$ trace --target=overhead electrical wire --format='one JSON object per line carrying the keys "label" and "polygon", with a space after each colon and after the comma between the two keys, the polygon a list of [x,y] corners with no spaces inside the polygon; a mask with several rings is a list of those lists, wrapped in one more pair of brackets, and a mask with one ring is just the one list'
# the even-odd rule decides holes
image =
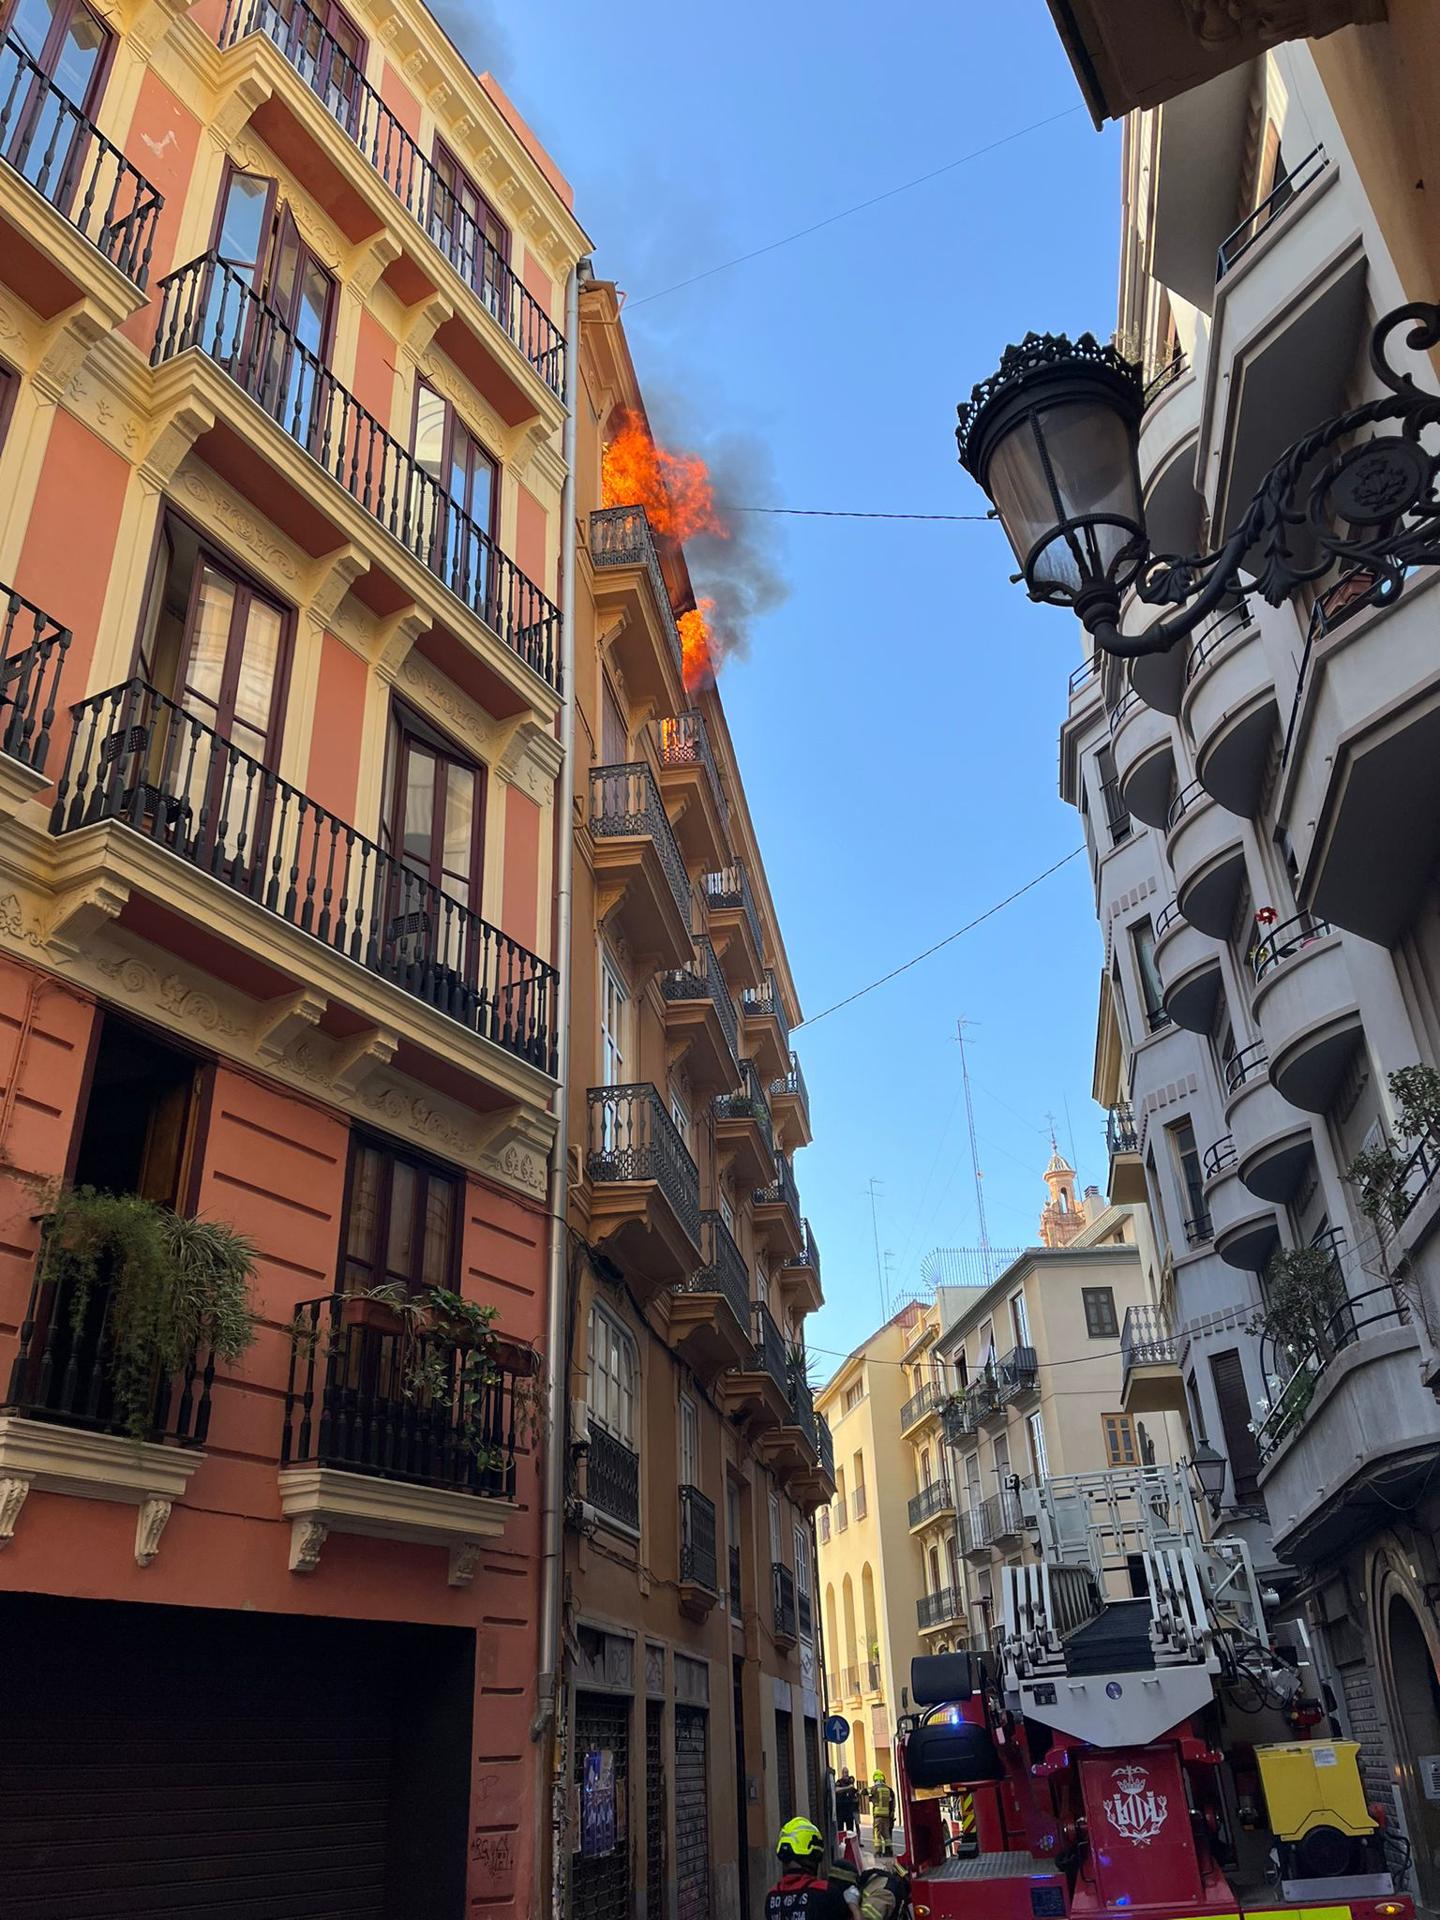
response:
{"label": "overhead electrical wire", "polygon": [[803,509],[781,506],[742,506],[720,501],[718,505],[722,512],[794,517],[842,518],[856,520],[905,521],[958,523],[986,523],[996,519],[992,513],[965,514],[831,509]]}
{"label": "overhead electrical wire", "polygon": [[1006,896],[951,933],[898,966],[798,1024],[805,1027],[810,1027],[900,976],[997,914],[1078,857],[1084,850],[1083,845],[1075,848]]}
{"label": "overhead electrical wire", "polygon": [[931,181],[1020,139],[1081,111],[1078,103],[1056,113],[1005,134],[938,167],[827,216],[802,228],[650,293],[624,302],[626,311],[662,298],[735,267],[784,247],[836,223]]}

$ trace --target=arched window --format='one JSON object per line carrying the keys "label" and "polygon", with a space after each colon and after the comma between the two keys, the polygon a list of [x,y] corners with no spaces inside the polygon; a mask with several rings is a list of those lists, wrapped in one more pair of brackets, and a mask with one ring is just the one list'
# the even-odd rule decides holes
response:
{"label": "arched window", "polygon": [[635,1444],[638,1365],[636,1344],[627,1330],[598,1303],[590,1307],[587,1340],[589,1375],[587,1402],[590,1417],[612,1435],[633,1448]]}

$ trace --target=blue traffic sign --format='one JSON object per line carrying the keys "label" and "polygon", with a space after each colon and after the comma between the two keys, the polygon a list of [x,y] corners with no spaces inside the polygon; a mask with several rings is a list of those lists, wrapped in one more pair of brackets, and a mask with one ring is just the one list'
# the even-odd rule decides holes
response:
{"label": "blue traffic sign", "polygon": [[828,1744],[841,1745],[849,1739],[851,1730],[849,1722],[840,1714],[828,1716],[824,1724],[825,1739]]}

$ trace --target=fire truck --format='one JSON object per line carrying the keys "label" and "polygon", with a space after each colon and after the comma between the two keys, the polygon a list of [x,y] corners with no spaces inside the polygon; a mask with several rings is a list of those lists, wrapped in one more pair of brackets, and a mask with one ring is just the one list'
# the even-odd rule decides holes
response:
{"label": "fire truck", "polygon": [[[1332,1736],[1302,1626],[1288,1646],[1268,1633],[1262,1597],[1246,1542],[1202,1530],[1184,1468],[1149,1465],[1062,1478],[1017,1491],[1037,1556],[1003,1569],[1003,1603],[989,1649],[917,1658],[912,1669],[913,1704],[896,1737],[897,1782],[914,1920],[1256,1920],[1300,1913],[1308,1920],[1413,1920],[1406,1844],[1365,1800],[1356,1743]],[[948,1818],[967,1796],[965,1821]]]}

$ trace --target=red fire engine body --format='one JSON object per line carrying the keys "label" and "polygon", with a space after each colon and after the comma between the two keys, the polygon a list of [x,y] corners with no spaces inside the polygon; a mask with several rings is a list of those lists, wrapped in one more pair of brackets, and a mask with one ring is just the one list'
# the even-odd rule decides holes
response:
{"label": "red fire engine body", "polygon": [[[1403,1876],[1404,1840],[1387,1836],[1363,1798],[1353,1741],[1294,1738],[1323,1717],[1303,1696],[1299,1668],[1273,1651],[1244,1542],[1203,1537],[1182,1469],[1147,1467],[1054,1480],[1022,1496],[1041,1558],[1005,1569],[1003,1618],[985,1655],[958,1652],[914,1661],[911,1686],[917,1708],[897,1737],[897,1783],[914,1920],[1237,1920],[1292,1915],[1321,1920],[1413,1920],[1413,1902],[1395,1883]],[[974,1822],[946,1820],[961,1794],[973,1803]]]}

